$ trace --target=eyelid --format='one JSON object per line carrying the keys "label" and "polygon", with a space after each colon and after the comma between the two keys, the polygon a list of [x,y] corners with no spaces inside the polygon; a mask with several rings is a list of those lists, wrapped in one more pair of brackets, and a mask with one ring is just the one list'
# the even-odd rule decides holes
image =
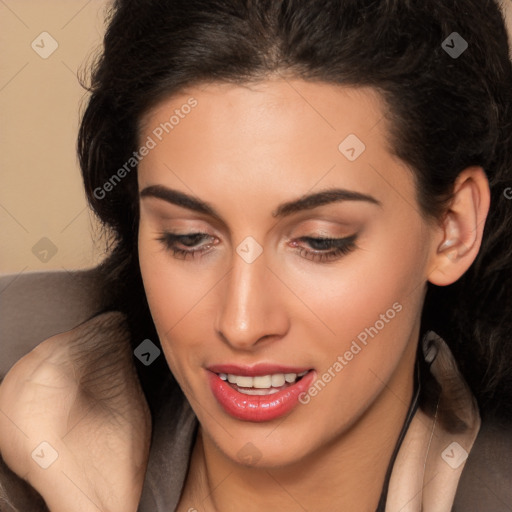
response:
{"label": "eyelid", "polygon": [[[357,248],[355,242],[358,236],[357,233],[349,236],[339,238],[320,236],[304,236],[288,241],[294,247],[294,251],[298,253],[302,258],[319,263],[333,263],[339,260]],[[165,231],[156,239],[161,242],[166,249],[171,252],[174,258],[184,260],[191,259],[196,260],[211,253],[212,245],[217,245],[219,241],[217,237],[203,232],[193,231],[186,233],[176,233]],[[182,242],[182,247],[177,246],[180,239],[189,238],[209,239],[216,239],[213,243],[209,243],[196,245],[187,245]],[[329,247],[320,249],[315,249],[311,247],[311,242],[327,243]],[[309,244],[310,248],[306,248],[300,245],[299,242],[305,242]]]}
{"label": "eyelid", "polygon": [[361,230],[364,224],[365,219],[359,216],[355,217],[352,215],[349,217],[345,215],[322,212],[316,215],[294,220],[288,223],[284,227],[285,235],[291,238],[305,236],[317,237],[340,238]]}
{"label": "eyelid", "polygon": [[[217,237],[206,232],[196,231],[192,231],[185,233],[177,233],[166,231],[161,233],[161,237],[158,239],[164,239],[168,242],[172,240],[173,242],[178,243],[184,243],[180,240],[187,238],[199,238],[199,243],[205,239],[216,239]],[[190,246],[183,245],[191,248],[195,247],[194,245]]]}

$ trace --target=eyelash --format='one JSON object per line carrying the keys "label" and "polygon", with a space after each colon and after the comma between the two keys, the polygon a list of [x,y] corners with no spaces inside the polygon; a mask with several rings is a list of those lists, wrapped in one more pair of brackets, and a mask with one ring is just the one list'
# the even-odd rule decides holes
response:
{"label": "eyelash", "polygon": [[[337,260],[353,251],[357,247],[355,242],[358,235],[353,235],[344,238],[302,237],[293,241],[292,245],[299,248],[298,252],[300,256],[308,260],[320,263],[326,263]],[[214,238],[206,233],[197,232],[180,235],[168,232],[164,232],[156,239],[164,245],[165,249],[170,251],[174,257],[184,260],[201,256],[201,254],[206,253],[214,244],[210,243],[198,249],[187,250],[175,247],[177,243],[182,243],[186,238],[193,239],[197,242],[207,238]],[[305,242],[311,244],[327,244],[331,251],[319,250],[308,250],[303,247],[297,246],[298,242]]]}

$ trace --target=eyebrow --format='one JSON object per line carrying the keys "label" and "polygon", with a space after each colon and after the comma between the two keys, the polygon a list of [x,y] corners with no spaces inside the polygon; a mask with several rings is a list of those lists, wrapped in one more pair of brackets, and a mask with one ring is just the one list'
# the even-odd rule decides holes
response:
{"label": "eyebrow", "polygon": [[[379,206],[383,206],[381,202],[372,196],[358,192],[345,189],[336,188],[333,188],[302,196],[298,199],[283,203],[276,208],[272,213],[272,217],[282,218],[298,212],[310,210],[320,206],[338,202],[349,201],[358,201],[365,202]],[[157,198],[178,206],[192,210],[196,212],[208,215],[222,221],[221,215],[208,203],[180,191],[168,188],[161,185],[153,185],[145,188],[140,192],[140,198],[150,197]]]}

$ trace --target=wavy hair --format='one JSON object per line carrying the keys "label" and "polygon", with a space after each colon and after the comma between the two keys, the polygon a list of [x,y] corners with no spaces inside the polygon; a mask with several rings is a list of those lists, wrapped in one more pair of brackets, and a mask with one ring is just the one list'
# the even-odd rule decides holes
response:
{"label": "wavy hair", "polygon": [[[273,74],[356,87],[370,86],[379,92],[386,106],[391,151],[409,165],[415,176],[418,203],[425,218],[443,219],[457,175],[468,166],[482,166],[490,182],[491,207],[485,226],[482,247],[473,265],[456,283],[442,288],[429,284],[422,317],[422,333],[432,328],[448,342],[484,413],[512,417],[512,201],[506,198],[512,179],[512,70],[506,26],[498,2],[489,0],[214,0],[117,0],[110,6],[102,51],[91,67],[86,87],[91,94],[82,117],[78,140],[78,154],[88,201],[111,237],[110,254],[102,265],[108,307],[126,312],[135,345],[148,336],[158,342],[143,289],[137,256],[138,205],[136,168],[101,198],[97,192],[130,157],[140,144],[138,136],[141,117],[162,100],[200,83],[223,82],[239,84],[262,80]],[[150,404],[167,367],[162,361],[149,370],[139,367],[139,375]],[[456,59],[441,44],[456,31],[469,45]]]}

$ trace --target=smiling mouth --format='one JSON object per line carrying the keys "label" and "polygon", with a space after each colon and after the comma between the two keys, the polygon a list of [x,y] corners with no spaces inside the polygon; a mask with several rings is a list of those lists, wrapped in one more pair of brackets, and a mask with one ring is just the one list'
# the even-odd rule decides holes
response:
{"label": "smiling mouth", "polygon": [[310,370],[298,373],[279,373],[257,376],[242,376],[233,374],[217,373],[218,377],[229,384],[231,388],[243,394],[250,395],[269,395],[277,393],[301,380]]}
{"label": "smiling mouth", "polygon": [[[277,371],[290,368],[269,367],[256,369],[255,367],[249,368],[238,367],[234,365],[225,365],[221,367],[211,367],[207,374],[207,378],[212,395],[225,412],[237,420],[253,422],[262,422],[271,421],[290,413],[300,402],[299,397],[306,392],[313,383],[317,375],[315,369],[294,368],[298,373],[275,373],[261,374],[270,371]],[[229,370],[246,374],[244,375],[227,373]],[[250,372],[254,375],[246,375]]]}

